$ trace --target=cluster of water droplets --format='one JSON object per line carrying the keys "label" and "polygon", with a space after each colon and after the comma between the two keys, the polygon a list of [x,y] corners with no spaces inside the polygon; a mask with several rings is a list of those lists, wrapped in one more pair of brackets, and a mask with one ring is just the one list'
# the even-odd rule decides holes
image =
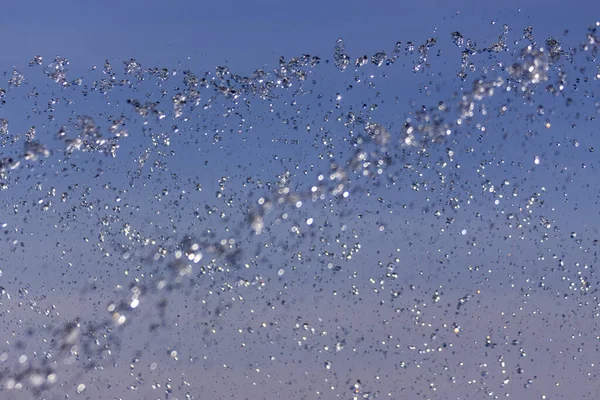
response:
{"label": "cluster of water droplets", "polygon": [[[477,395],[508,396],[515,380],[526,389],[536,384],[526,352],[538,350],[532,342],[524,344],[521,324],[529,318],[554,327],[566,316],[544,321],[543,294],[551,286],[557,302],[576,298],[570,307],[599,317],[593,268],[595,239],[582,240],[574,230],[565,238],[551,204],[569,203],[568,189],[537,182],[536,170],[553,155],[527,154],[527,144],[561,118],[592,127],[600,106],[593,96],[599,80],[597,27],[590,28],[584,40],[567,48],[553,37],[539,45],[528,27],[509,45],[510,29],[506,24],[495,42],[480,49],[458,31],[417,44],[396,42],[391,51],[351,58],[341,38],[335,44],[331,70],[319,56],[303,55],[242,77],[223,65],[201,75],[184,68],[147,68],[133,58],[122,63],[120,71],[107,60],[101,70],[93,66],[88,77],[70,80],[68,59],[57,57],[47,65],[39,55],[30,60],[31,77],[14,68],[0,94],[4,108],[14,103],[25,110],[20,122],[3,113],[0,120],[0,187],[6,195],[1,206],[12,213],[2,225],[10,259],[36,258],[37,223],[48,231],[42,245],[55,265],[48,280],[24,274],[37,282],[43,295],[36,297],[16,279],[0,285],[0,311],[7,320],[5,349],[0,349],[0,375],[6,392],[27,389],[36,397],[51,393],[86,393],[94,383],[115,380],[108,370],[127,367],[128,375],[114,384],[122,390],[197,398],[206,382],[197,383],[170,363],[188,360],[183,369],[242,377],[265,391],[291,394],[278,386],[295,375],[318,396],[336,395],[353,398],[397,397],[397,373],[403,373],[402,391],[412,382],[412,394],[472,386]],[[442,41],[465,49],[453,54],[459,69],[452,94],[442,96],[432,82]],[[401,104],[385,91],[387,75],[400,66],[420,81],[417,98]],[[525,301],[503,306],[501,325],[478,307],[492,307],[501,289],[518,291]],[[558,150],[581,151],[578,138],[551,141]],[[568,107],[576,98],[586,116],[561,115],[560,100]],[[576,178],[558,156],[553,167],[572,185]],[[545,246],[572,240],[577,256]],[[60,310],[79,300],[84,310],[63,318]],[[17,314],[26,309],[40,320],[28,327]],[[517,262],[510,257],[527,240],[534,243]],[[41,69],[47,92],[37,86],[36,69]],[[511,153],[510,146],[524,147],[523,158]],[[453,266],[459,254],[473,262]],[[88,271],[72,263],[98,263]],[[308,370],[319,364],[318,381]],[[587,153],[593,153],[593,141],[587,138]],[[556,267],[537,267],[550,260]],[[141,374],[140,359],[149,364]],[[580,85],[587,95],[576,97]]]}

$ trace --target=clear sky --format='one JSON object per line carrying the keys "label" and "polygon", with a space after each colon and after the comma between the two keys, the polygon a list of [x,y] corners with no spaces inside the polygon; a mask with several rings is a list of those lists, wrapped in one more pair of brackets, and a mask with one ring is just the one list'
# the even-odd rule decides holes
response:
{"label": "clear sky", "polygon": [[[0,119],[0,227],[0,374],[2,399],[323,399],[374,398],[397,399],[597,399],[600,395],[597,275],[598,203],[598,46],[597,7],[593,1],[417,2],[251,2],[133,1],[73,2],[14,1],[1,6],[0,29],[3,39]],[[386,52],[379,67],[376,61],[378,52]],[[365,54],[366,66],[356,63]]]}

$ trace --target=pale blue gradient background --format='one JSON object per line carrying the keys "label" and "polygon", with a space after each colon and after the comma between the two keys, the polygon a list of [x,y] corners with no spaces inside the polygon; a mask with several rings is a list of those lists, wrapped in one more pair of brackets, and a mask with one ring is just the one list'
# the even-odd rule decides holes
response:
{"label": "pale blue gradient background", "polygon": [[74,61],[74,65],[86,65],[92,62],[100,63],[105,58],[124,59],[137,58],[144,64],[160,65],[168,60],[172,63],[192,56],[198,65],[208,68],[225,63],[240,69],[254,69],[263,64],[276,62],[280,54],[289,57],[305,52],[329,56],[334,39],[344,37],[353,53],[369,53],[379,48],[389,48],[398,40],[407,41],[432,36],[434,31],[450,33],[450,29],[462,31],[473,37],[496,33],[499,26],[493,27],[489,22],[510,20],[517,30],[532,24],[540,37],[546,37],[565,27],[586,27],[595,8],[592,1],[506,1],[501,3],[472,1],[449,2],[428,0],[415,2],[372,1],[290,2],[268,1],[245,2],[239,1],[207,2],[179,1],[166,2],[133,0],[127,1],[76,2],[60,0],[54,2],[28,1],[4,3],[1,18],[4,41],[3,63],[18,64],[38,53],[49,56],[63,54]]}
{"label": "pale blue gradient background", "polygon": [[[27,73],[26,63],[36,54],[43,55],[45,64],[58,54],[70,59],[70,77],[86,74],[93,64],[101,68],[106,58],[114,62],[112,67],[121,69],[120,60],[135,58],[145,66],[177,67],[178,62],[195,71],[214,70],[215,65],[227,65],[235,72],[248,75],[261,66],[275,67],[281,54],[287,58],[307,53],[331,60],[336,38],[343,37],[351,57],[392,49],[396,41],[422,43],[427,37],[436,36],[439,41],[449,41],[449,33],[457,30],[476,40],[480,48],[495,40],[504,22],[519,31],[530,24],[539,43],[548,36],[560,36],[565,28],[582,39],[585,28],[597,19],[598,5],[592,1],[549,1],[468,2],[422,1],[411,3],[386,1],[302,2],[248,2],[144,1],[96,2],[12,2],[1,5],[0,34],[3,39],[0,67],[10,73],[13,65]],[[517,323],[506,323],[502,332],[512,337],[525,328],[530,353],[539,354],[543,364],[567,363],[570,376],[544,377],[545,365],[527,360],[541,376],[532,389],[516,388],[511,399],[538,398],[547,390],[564,398],[598,398],[597,370],[592,365],[598,357],[597,324],[592,318],[587,325],[573,326],[565,316],[564,331],[545,331],[547,304],[556,303],[557,314],[571,312],[574,304],[559,301],[554,293],[538,293],[528,301],[503,295],[505,288],[515,281],[517,287],[536,286],[540,265],[532,265],[531,276],[519,267],[512,282],[503,269],[498,279],[482,270],[468,273],[465,264],[483,265],[490,260],[503,260],[492,242],[492,248],[439,269],[422,268],[432,277],[431,285],[448,281],[443,303],[455,303],[457,299],[480,287],[496,295],[469,302],[469,335],[454,340],[461,344],[473,343],[473,351],[449,358],[448,365],[453,368],[459,360],[468,365],[459,374],[479,379],[481,371],[471,366],[501,357],[501,350],[489,350],[480,346],[491,326],[501,326],[505,317],[515,312]],[[182,371],[191,381],[206,380],[199,398],[330,398],[316,395],[314,387],[323,387],[323,358],[308,366],[295,363],[304,356],[301,348],[280,356],[291,364],[268,368],[267,356],[281,347],[293,347],[301,334],[284,325],[271,348],[260,340],[242,353],[238,337],[227,335],[213,342],[199,342],[194,339],[206,329],[199,321],[185,320],[175,332],[182,353],[208,357],[200,369],[194,362],[175,364],[164,363],[164,375],[180,380]],[[380,299],[365,288],[363,300],[349,306],[349,298],[340,298],[338,305],[327,296],[314,296],[312,289],[303,293],[299,283],[313,284],[315,274],[310,272],[297,278],[288,299],[293,304],[270,315],[260,293],[246,293],[246,304],[226,314],[221,324],[229,328],[248,317],[248,309],[255,307],[270,319],[294,320],[296,313],[316,327],[319,320],[339,319],[340,332],[345,325],[369,332],[369,324],[375,332],[363,342],[375,345],[385,329],[405,346],[429,341],[411,327],[416,321],[407,317],[402,326],[386,327],[381,321],[395,317],[393,307],[384,308],[378,316],[371,311]],[[95,275],[108,287],[123,281],[119,265],[90,264],[86,247],[72,247],[69,261],[80,260],[67,280],[55,276],[65,264],[48,266],[49,274],[40,273],[43,257],[32,257],[24,273],[3,266],[3,286],[16,288],[29,281],[33,288],[54,283],[60,292],[50,300],[65,318],[102,313],[111,294],[88,295],[92,301],[78,308],[68,290],[76,291]],[[436,264],[446,250],[464,249],[464,237],[443,238],[431,246],[427,227],[436,220],[432,215],[413,217],[414,231],[403,230],[401,226],[390,226],[394,236],[373,234],[368,223],[356,223],[357,229],[364,229],[364,256],[348,271],[366,268],[361,262],[377,259],[376,250],[393,254],[398,242],[415,241],[411,251],[404,247],[406,259],[418,266]],[[598,217],[594,207],[597,186],[591,196],[584,185],[596,175],[588,169],[566,189],[580,208],[595,214],[574,213],[572,203],[548,214],[562,227],[561,237],[550,243],[562,248],[561,254],[578,261],[578,247],[566,241],[569,231],[594,230]],[[400,361],[373,351],[359,364],[343,355],[336,359],[337,385],[350,387],[352,378],[381,374],[383,383],[367,382],[373,390],[380,390],[383,399],[394,384],[394,374],[408,374],[418,387],[427,387],[428,376],[420,376],[416,370],[397,369]],[[102,370],[97,388],[89,386],[89,398],[163,398],[146,383],[139,392],[123,393],[134,378],[123,378],[126,362],[118,368]],[[463,394],[461,385],[438,384],[438,393],[420,393],[418,398],[447,399],[477,398],[471,393]],[[126,333],[125,345],[171,341],[170,331],[151,338],[143,325]],[[397,85],[402,104],[416,96],[412,74],[391,74],[390,81]],[[527,241],[517,248],[515,263],[527,264],[546,248]],[[443,79],[451,80],[459,66],[458,51],[450,59],[430,57],[433,65],[448,65],[449,71]],[[486,233],[489,221],[464,216],[455,225]],[[508,147],[511,158],[532,157],[518,142],[509,144],[493,140],[485,144]],[[551,187],[557,180],[556,175],[540,169],[531,173],[530,181]],[[396,206],[423,199],[405,189],[400,195],[390,191],[390,202]],[[545,360],[543,346],[565,349],[565,360]],[[193,309],[199,306],[184,295],[172,295],[172,304]],[[252,372],[245,360],[260,359],[270,377]],[[24,230],[43,237],[49,223],[38,221]],[[348,289],[328,276],[323,286],[325,292]],[[402,286],[418,278],[419,267],[402,273]],[[454,311],[454,306],[427,312],[430,321]],[[565,151],[564,164],[579,165],[580,153]],[[18,264],[26,256],[8,253],[3,261],[8,266]],[[24,321],[32,317],[19,308],[14,309],[11,322],[22,312]],[[319,83],[322,92],[333,91],[334,82]],[[223,373],[219,368],[223,363],[234,365],[234,372]],[[9,204],[11,196],[22,196],[19,188],[10,194],[0,193]],[[26,394],[0,393],[10,399],[26,398]],[[352,332],[347,333],[348,343],[362,343]],[[228,155],[216,151],[206,158],[217,160]],[[11,340],[12,331],[0,331],[0,339]],[[370,208],[368,200],[346,209]],[[62,239],[77,243],[79,232]],[[64,391],[74,398],[86,398],[70,389]],[[508,354],[506,362],[519,363],[514,354]],[[19,104],[8,105],[2,112],[15,111]],[[253,164],[252,154],[237,161]],[[256,325],[263,321],[259,316],[249,318]],[[358,284],[363,285],[370,275],[367,271]],[[477,165],[477,157],[461,163]],[[595,139],[586,131],[587,145]],[[560,281],[559,274],[551,277],[552,284]],[[557,191],[554,204],[563,204]],[[186,169],[185,156],[177,165]],[[581,354],[573,354],[578,347],[587,349]],[[559,380],[564,383],[558,389],[552,385]],[[414,299],[415,305],[431,299]],[[146,353],[149,363],[155,355]],[[85,107],[94,108],[92,99]],[[401,392],[390,398],[403,398]],[[350,396],[346,387],[340,392]],[[408,360],[414,354],[406,350]],[[120,382],[108,389],[110,382]]]}

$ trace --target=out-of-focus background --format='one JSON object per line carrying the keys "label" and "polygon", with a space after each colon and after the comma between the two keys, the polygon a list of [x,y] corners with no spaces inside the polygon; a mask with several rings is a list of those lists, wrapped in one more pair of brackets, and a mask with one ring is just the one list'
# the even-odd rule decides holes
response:
{"label": "out-of-focus background", "polygon": [[598,311],[595,271],[598,217],[597,149],[598,29],[593,2],[378,2],[166,2],[13,2],[3,5],[0,20],[2,45],[0,200],[0,316],[0,398],[180,399],[221,398],[273,399],[386,398],[393,399],[568,398],[597,399]]}

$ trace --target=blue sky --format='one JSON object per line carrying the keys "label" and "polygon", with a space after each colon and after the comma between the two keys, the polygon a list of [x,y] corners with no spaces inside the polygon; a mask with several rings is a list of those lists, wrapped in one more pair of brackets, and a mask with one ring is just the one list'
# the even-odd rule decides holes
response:
{"label": "blue sky", "polygon": [[464,31],[473,36],[495,33],[490,21],[509,19],[520,26],[533,25],[542,37],[560,22],[566,26],[588,25],[589,1],[569,1],[569,13],[564,13],[562,1],[510,1],[496,4],[467,1],[462,2],[422,1],[409,4],[377,1],[367,4],[358,1],[342,2],[322,2],[312,1],[284,4],[275,1],[241,2],[237,1],[200,3],[188,1],[158,2],[130,1],[126,2],[114,1],[75,3],[63,0],[49,3],[39,1],[7,3],[2,16],[3,33],[8,39],[3,56],[4,62],[17,64],[37,53],[49,56],[64,54],[77,61],[99,63],[105,58],[137,58],[148,64],[183,61],[190,55],[201,66],[208,68],[226,62],[241,69],[276,62],[279,55],[291,56],[304,52],[328,54],[335,39],[342,36],[356,53],[369,52],[379,48],[389,48],[398,40],[415,40],[431,35],[437,27],[441,32],[451,29]]}
{"label": "blue sky", "polygon": [[[69,159],[57,150],[41,164],[27,163],[10,174],[10,189],[0,192],[6,233],[0,245],[0,285],[12,296],[1,298],[0,312],[6,323],[0,332],[1,348],[9,357],[0,370],[4,383],[22,370],[25,384],[48,350],[60,380],[46,393],[3,391],[8,399],[64,396],[105,399],[170,398],[287,398],[310,399],[344,398],[369,392],[382,398],[475,399],[486,398],[597,398],[597,296],[578,289],[599,284],[593,270],[598,220],[596,106],[590,99],[599,81],[576,82],[576,78],[592,74],[598,62],[575,56],[585,72],[565,63],[568,92],[576,105],[567,108],[565,98],[538,91],[531,100],[502,92],[481,102],[490,109],[424,152],[397,146],[382,149],[362,135],[362,125],[343,124],[350,112],[387,127],[395,139],[407,118],[415,119],[422,105],[438,107],[440,100],[451,106],[446,122],[456,118],[460,97],[472,90],[474,79],[502,76],[516,55],[479,53],[472,58],[479,69],[462,82],[457,76],[461,51],[451,43],[451,32],[458,31],[482,48],[496,41],[505,23],[511,26],[509,49],[523,48],[522,29],[532,25],[539,45],[550,35],[573,47],[584,41],[593,2],[560,2],[383,2],[147,2],[12,2],[2,7],[0,32],[5,39],[0,60],[7,82],[14,68],[24,73],[28,84],[9,88],[0,116],[9,120],[10,135],[22,135],[35,124],[41,141],[63,146],[54,136],[58,129],[79,115],[91,115],[105,132],[111,120],[123,113],[129,133],[114,159],[98,153],[77,152]],[[323,62],[309,72],[306,82],[267,100],[246,94],[237,102],[214,95],[212,108],[188,107],[181,119],[172,116],[171,98],[181,90],[183,70],[190,69],[200,78],[222,64],[245,77],[259,68],[274,70],[281,55],[287,59],[304,54],[320,56]],[[389,54],[396,42],[422,44],[431,36],[439,41],[427,57],[432,66],[417,74],[411,72],[416,56],[402,55],[395,65],[337,71],[331,62],[335,40],[342,37],[351,60],[383,50]],[[124,61],[135,57],[144,67],[167,67],[171,76],[165,83],[152,78],[114,89],[106,96],[89,89],[94,81],[108,76],[101,71],[107,58],[121,80]],[[83,363],[102,354],[90,336],[81,335],[75,363],[57,344],[65,340],[64,325],[101,323],[93,332],[116,353],[87,372]],[[193,266],[194,276],[177,277],[176,250],[185,235],[195,236],[205,257]],[[85,85],[61,89],[41,72],[58,55],[69,58],[68,80],[83,77]],[[167,114],[165,120],[144,122],[127,100],[156,101]],[[276,200],[271,211],[262,215],[266,228],[262,235],[253,235],[247,212],[261,209],[260,197]],[[379,178],[360,174],[373,166],[354,162],[362,149],[369,160],[388,155],[392,163]],[[275,191],[288,185],[302,195],[277,205]],[[129,321],[117,327],[107,310],[114,301]],[[131,308],[132,287],[141,288],[140,308]],[[330,194],[342,182],[350,200]],[[334,179],[335,163],[340,163],[348,177]],[[30,58],[43,55],[42,67],[27,67]],[[147,149],[149,156],[138,177],[138,160]],[[3,155],[22,150],[18,145],[4,145]],[[310,202],[310,193],[325,191],[321,200]],[[201,96],[202,105],[214,94],[207,89]],[[502,118],[497,111],[505,104],[510,111]],[[47,199],[54,201],[47,211],[42,210]],[[455,197],[462,207],[452,210]],[[48,99],[58,100],[52,111]],[[27,353],[29,362],[16,361]]]}

